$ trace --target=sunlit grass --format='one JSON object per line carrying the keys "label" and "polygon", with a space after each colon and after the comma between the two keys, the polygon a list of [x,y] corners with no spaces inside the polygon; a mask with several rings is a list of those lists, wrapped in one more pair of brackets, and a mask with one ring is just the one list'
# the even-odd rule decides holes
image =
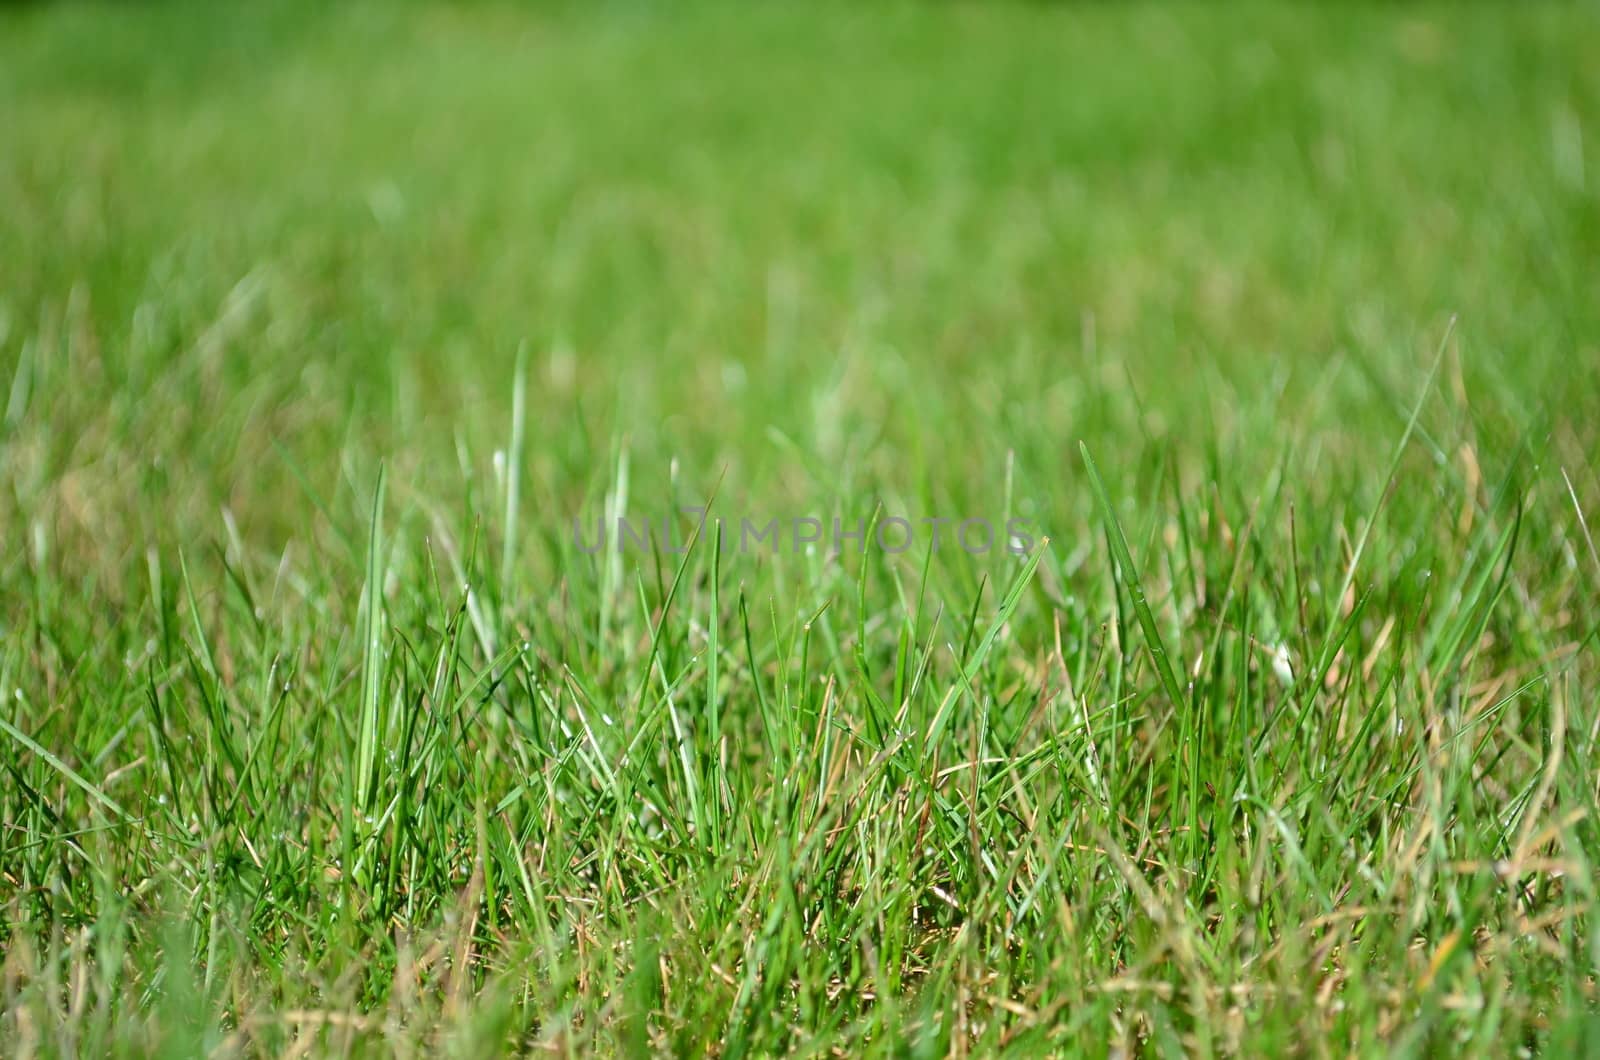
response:
{"label": "sunlit grass", "polygon": [[[8,1054],[376,1052],[1065,1053],[1580,1053],[1595,1040],[1596,640],[1600,435],[1600,25],[1590,9],[937,5],[870,8],[438,5],[208,8],[65,4],[0,11],[0,936],[0,1050]],[[1024,523],[1022,547],[930,548],[923,518]],[[668,518],[680,549],[592,549],[594,526]],[[919,528],[905,553],[834,538],[896,517]],[[742,520],[782,525],[780,547],[744,548]],[[795,548],[796,518],[828,530]]]}

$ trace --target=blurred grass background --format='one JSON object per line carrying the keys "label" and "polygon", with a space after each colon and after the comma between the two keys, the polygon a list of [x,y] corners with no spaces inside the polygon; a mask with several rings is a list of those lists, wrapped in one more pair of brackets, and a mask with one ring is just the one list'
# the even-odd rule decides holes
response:
{"label": "blurred grass background", "polygon": [[[1592,183],[1596,71],[1592,14],[1567,7],[1418,9],[1087,5],[689,8],[638,4],[520,9],[503,5],[264,7],[218,15],[180,6],[26,8],[7,15],[0,237],[6,368],[29,346],[35,394],[67,391],[82,407],[55,409],[53,448],[73,445],[71,425],[138,444],[114,478],[136,490],[151,461],[204,445],[211,458],[162,492],[212,501],[224,490],[243,515],[277,493],[283,468],[257,459],[270,435],[315,470],[350,442],[456,476],[454,434],[485,445],[505,428],[514,351],[525,342],[545,368],[530,420],[578,457],[627,432],[646,453],[678,453],[694,466],[762,461],[767,427],[804,440],[826,462],[874,445],[992,474],[1006,449],[1056,451],[1060,437],[1123,431],[1116,392],[1134,386],[1152,425],[1191,430],[1272,393],[1271,415],[1367,429],[1373,389],[1414,384],[1451,314],[1461,315],[1465,378],[1498,445],[1593,389],[1600,224]],[[948,447],[926,435],[947,416],[1005,423]],[[205,395],[183,416],[146,397],[161,387]],[[57,451],[40,477],[58,476],[75,458]],[[107,423],[107,396],[127,406]]]}

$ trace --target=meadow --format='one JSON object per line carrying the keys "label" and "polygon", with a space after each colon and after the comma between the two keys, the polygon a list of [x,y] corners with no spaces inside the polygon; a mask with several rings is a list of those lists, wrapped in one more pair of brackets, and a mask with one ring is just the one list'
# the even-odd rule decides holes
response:
{"label": "meadow", "polygon": [[[24,4],[0,7],[0,1044],[5,1056],[494,1055],[1581,1055],[1600,1050],[1594,908],[1600,883],[1600,10],[1591,5],[393,3]],[[620,518],[655,530],[596,546]]]}

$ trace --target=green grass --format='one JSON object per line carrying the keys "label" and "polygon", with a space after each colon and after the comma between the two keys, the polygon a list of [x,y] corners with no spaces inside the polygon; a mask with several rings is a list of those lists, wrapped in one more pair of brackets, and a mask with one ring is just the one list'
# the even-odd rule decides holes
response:
{"label": "green grass", "polygon": [[[1593,909],[1600,880],[1600,553],[1600,17],[1593,6],[651,5],[460,4],[339,7],[27,4],[0,11],[0,1043],[5,1055],[596,1052],[871,1054],[1575,1054],[1600,1048]],[[1028,519],[1033,552],[740,550],[743,516],[859,521],[947,516]],[[684,553],[586,554],[571,522],[707,503],[717,515]]]}

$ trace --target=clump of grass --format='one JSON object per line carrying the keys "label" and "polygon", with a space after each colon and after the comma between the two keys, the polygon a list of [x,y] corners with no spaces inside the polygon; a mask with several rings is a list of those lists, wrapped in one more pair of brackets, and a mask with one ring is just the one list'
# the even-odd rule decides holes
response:
{"label": "clump of grass", "polygon": [[[850,11],[292,7],[233,13],[89,5],[0,11],[0,487],[0,940],[0,1041],[8,1054],[639,1053],[1580,1053],[1595,1039],[1596,615],[1596,311],[1598,40],[1589,11],[1252,11],[1248,32],[1211,10],[997,7]],[[891,517],[1025,519],[1032,548],[741,548],[744,516],[866,523]],[[672,517],[682,551],[589,552],[570,529],[624,516]]]}

